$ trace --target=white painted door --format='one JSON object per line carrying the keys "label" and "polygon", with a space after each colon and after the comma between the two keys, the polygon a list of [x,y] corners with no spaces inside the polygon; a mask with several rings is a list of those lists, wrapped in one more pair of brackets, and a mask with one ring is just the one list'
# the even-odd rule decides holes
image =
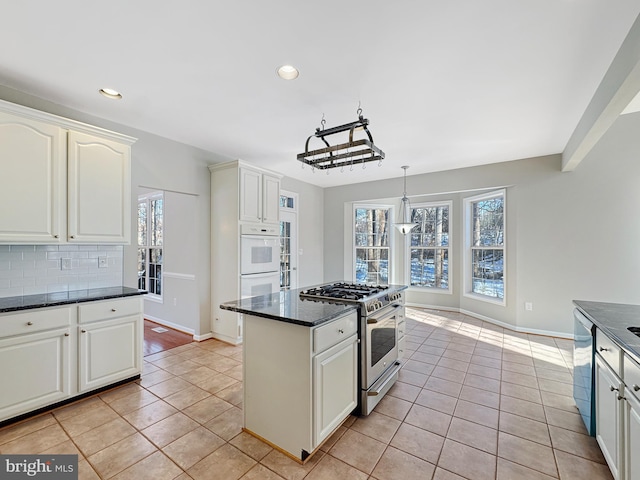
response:
{"label": "white painted door", "polygon": [[136,375],[140,372],[140,348],[142,341],[140,334],[140,315],[134,315],[117,319],[80,325],[79,330],[79,391],[83,392]]}
{"label": "white painted door", "polygon": [[637,454],[640,450],[640,401],[634,397],[634,395],[630,390],[625,392],[626,401],[624,442],[625,454],[625,469],[626,471],[625,480],[640,480],[640,455]]}
{"label": "white painted door", "polygon": [[620,470],[621,442],[622,438],[621,431],[621,409],[618,395],[622,385],[619,380],[598,354],[595,354],[595,384],[596,390],[595,394],[596,416],[596,439],[609,466],[614,479],[620,479]]}
{"label": "white painted door", "polygon": [[263,174],[263,191],[262,214],[262,221],[265,223],[277,223],[279,218],[279,208],[280,186],[280,179],[274,176]]}
{"label": "white painted door", "polygon": [[68,242],[85,243],[108,243],[129,244],[131,240],[131,172],[131,157],[129,145],[79,132],[70,131],[68,137]]}
{"label": "white painted door", "polygon": [[66,205],[66,149],[65,132],[60,127],[0,112],[0,203],[2,210],[0,221],[0,242],[15,243],[58,243],[67,239],[63,228],[66,223],[65,211]]}
{"label": "white painted door", "polygon": [[283,290],[296,289],[298,285],[298,273],[297,269],[298,263],[298,238],[297,213],[288,209],[281,209],[280,214],[280,288]]}
{"label": "white painted door", "polygon": [[262,174],[253,170],[245,168],[240,168],[240,212],[239,217],[240,221],[258,222],[262,222]]}

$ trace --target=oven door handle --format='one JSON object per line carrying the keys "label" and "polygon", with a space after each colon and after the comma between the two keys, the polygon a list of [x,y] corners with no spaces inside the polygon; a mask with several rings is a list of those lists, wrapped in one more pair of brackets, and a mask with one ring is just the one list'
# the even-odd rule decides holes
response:
{"label": "oven door handle", "polygon": [[377,317],[367,318],[367,324],[374,324],[386,319],[394,315],[395,315],[397,309],[402,307],[402,305],[398,304],[392,306],[392,311],[380,317]]}
{"label": "oven door handle", "polygon": [[388,382],[392,380],[397,373],[401,368],[401,362],[396,361],[394,365],[387,370],[379,380],[375,383],[371,387],[367,392],[367,396],[376,396],[380,394],[388,383]]}

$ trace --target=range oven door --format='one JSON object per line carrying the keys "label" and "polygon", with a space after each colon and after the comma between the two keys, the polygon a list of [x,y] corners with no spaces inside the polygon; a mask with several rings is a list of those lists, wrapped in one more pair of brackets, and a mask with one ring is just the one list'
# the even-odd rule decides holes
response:
{"label": "range oven door", "polygon": [[366,390],[398,359],[398,350],[397,327],[398,321],[403,312],[404,308],[401,304],[395,304],[381,310],[373,315],[366,318],[366,335],[363,348],[362,369],[362,388]]}

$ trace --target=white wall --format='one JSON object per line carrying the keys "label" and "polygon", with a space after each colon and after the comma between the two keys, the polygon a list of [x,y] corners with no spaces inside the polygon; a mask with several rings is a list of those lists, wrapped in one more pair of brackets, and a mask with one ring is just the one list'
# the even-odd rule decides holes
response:
{"label": "white wall", "polygon": [[[640,285],[638,273],[640,265],[640,135],[640,114],[622,116],[574,172],[560,173],[560,155],[536,158],[407,177],[407,190],[415,204],[421,199],[453,199],[453,225],[455,229],[451,257],[453,264],[453,295],[434,294],[413,288],[408,294],[408,301],[425,305],[457,308],[525,330],[570,335],[573,329],[571,315],[573,299],[628,303],[640,303]],[[462,296],[461,246],[463,198],[494,187],[507,187],[507,306],[501,307]],[[325,253],[325,281],[343,276],[345,258],[350,261],[350,253],[345,246],[350,244],[345,204],[378,200],[384,203],[395,195],[398,207],[402,188],[402,178],[325,189],[324,221],[325,233],[324,249]],[[402,259],[404,253],[402,241],[395,241],[396,259]],[[525,311],[524,302],[533,302],[533,311]]]}
{"label": "white wall", "polygon": [[282,177],[281,188],[291,192],[298,193],[298,230],[299,234],[298,243],[298,249],[302,249],[303,254],[298,257],[298,288],[323,283],[323,235],[325,231],[322,224],[323,214],[324,189],[289,177]]}

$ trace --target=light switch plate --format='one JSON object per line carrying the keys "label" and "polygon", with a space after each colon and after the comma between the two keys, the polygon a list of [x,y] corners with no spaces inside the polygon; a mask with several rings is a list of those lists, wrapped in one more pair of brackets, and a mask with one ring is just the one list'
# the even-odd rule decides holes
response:
{"label": "light switch plate", "polygon": [[104,256],[100,256],[99,258],[98,256],[98,267],[101,268],[106,268],[108,265],[108,257]]}

